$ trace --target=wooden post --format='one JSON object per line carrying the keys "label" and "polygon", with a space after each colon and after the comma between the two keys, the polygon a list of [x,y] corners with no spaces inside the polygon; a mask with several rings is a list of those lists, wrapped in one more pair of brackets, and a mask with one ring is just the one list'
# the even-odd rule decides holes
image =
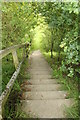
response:
{"label": "wooden post", "polygon": [[17,68],[19,64],[19,63],[18,59],[17,54],[15,49],[13,52],[12,50],[12,54],[15,67],[17,70]]}
{"label": "wooden post", "polygon": [[23,49],[23,58],[27,57],[26,56],[26,51],[27,45],[26,43]]}
{"label": "wooden post", "polygon": [[17,45],[15,45],[10,47],[3,50],[0,50],[0,60],[4,57],[8,55],[10,53],[12,53],[14,63],[16,70],[13,74],[13,75],[10,80],[6,86],[6,88],[3,92],[0,97],[0,120],[2,119],[2,114],[5,114],[3,113],[4,111],[4,106],[6,102],[11,90],[16,79],[20,71],[21,65],[22,64],[24,59],[22,61],[19,65],[19,63],[16,50],[19,48],[23,48],[25,45],[24,52],[25,55],[25,48],[28,47],[29,47],[29,43],[22,43],[24,44],[19,45],[21,44]]}

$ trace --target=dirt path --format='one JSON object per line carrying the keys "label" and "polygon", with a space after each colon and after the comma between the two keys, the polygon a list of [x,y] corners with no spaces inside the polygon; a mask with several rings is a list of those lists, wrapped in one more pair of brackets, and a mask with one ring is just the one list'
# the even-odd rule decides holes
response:
{"label": "dirt path", "polygon": [[30,83],[30,85],[25,85],[26,90],[25,95],[26,99],[22,101],[22,109],[24,112],[28,114],[34,118],[61,118],[65,118],[65,104],[67,107],[71,105],[71,100],[69,99],[65,99],[66,93],[66,91],[61,91],[60,89],[61,85],[59,84],[58,84],[57,80],[53,79],[51,79],[51,71],[52,71],[50,67],[46,61],[43,56],[40,52],[41,51],[34,51],[31,56],[31,64],[29,70],[31,77],[31,79],[27,81],[31,82]]}

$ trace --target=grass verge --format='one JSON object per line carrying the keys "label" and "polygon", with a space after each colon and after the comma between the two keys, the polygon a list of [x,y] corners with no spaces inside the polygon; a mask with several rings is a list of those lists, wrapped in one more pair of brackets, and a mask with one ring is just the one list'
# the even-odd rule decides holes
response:
{"label": "grass verge", "polygon": [[21,107],[21,102],[19,101],[24,99],[23,92],[24,92],[21,86],[22,86],[22,85],[25,81],[26,80],[30,78],[29,72],[28,74],[27,72],[28,64],[28,60],[25,59],[21,67],[21,70],[14,84],[13,88],[7,101],[4,107],[5,108],[4,112],[3,117],[4,118],[12,120],[12,119],[16,119],[21,118],[19,119],[24,118],[30,117],[23,112],[22,111],[20,107]]}
{"label": "grass verge", "polygon": [[64,56],[63,55],[59,56],[60,57],[60,61],[58,61],[58,55],[56,52],[53,52],[53,58],[50,57],[50,52],[46,53],[47,52],[43,52],[43,54],[45,58],[48,62],[53,70],[52,73],[52,78],[57,79],[59,84],[60,82],[62,85],[61,90],[67,90],[68,95],[67,93],[66,98],[66,99],[71,98],[73,98],[75,100],[75,104],[71,107],[67,108],[66,106],[65,110],[66,108],[67,117],[69,118],[73,118],[73,120],[75,120],[75,118],[79,118],[80,120],[79,113],[79,109],[80,109],[78,105],[78,98],[79,94],[78,89],[78,82],[75,82],[75,79],[70,79],[72,78],[67,77],[67,75],[63,74],[60,69],[61,63],[61,61]]}

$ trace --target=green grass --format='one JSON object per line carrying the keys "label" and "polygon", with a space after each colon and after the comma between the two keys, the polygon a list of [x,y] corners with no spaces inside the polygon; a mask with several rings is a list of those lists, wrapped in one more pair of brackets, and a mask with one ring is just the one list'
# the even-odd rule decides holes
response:
{"label": "green grass", "polygon": [[22,94],[21,86],[20,88],[21,84],[26,80],[24,79],[27,79],[31,77],[25,73],[26,68],[27,70],[28,64],[28,60],[27,62],[25,58],[25,62],[24,60],[22,67],[21,68],[20,74],[18,76],[17,80],[15,82],[12,90],[5,106],[5,108],[4,117],[11,120],[14,118],[16,119],[17,118],[21,118],[28,117],[28,115],[27,115],[23,112],[22,112],[20,107],[21,107],[20,99],[20,95]]}
{"label": "green grass", "polygon": [[[2,59],[2,91],[4,91],[6,87],[6,86],[14,72],[15,72],[15,68],[12,56],[12,54],[7,55],[5,58]],[[23,49],[18,49],[17,52],[18,57],[19,61],[20,63],[22,59],[22,57]]]}
{"label": "green grass", "polygon": [[13,65],[12,55],[11,54],[6,57],[2,59],[2,91],[4,91],[6,87],[6,86],[9,81],[15,70],[14,63]]}
{"label": "green grass", "polygon": [[76,101],[75,104],[71,107],[69,107],[69,108],[65,106],[65,110],[67,114],[65,115],[68,116],[70,119],[70,117],[74,119],[72,120],[76,120],[77,117],[77,120],[80,120],[79,115],[78,117],[79,112],[78,103]]}
{"label": "green grass", "polygon": [[[71,98],[72,98],[76,101],[74,102],[77,103],[79,94],[78,91],[78,83],[74,81],[76,80],[73,78],[74,79],[67,77],[67,76],[65,73],[64,75],[60,69],[61,64],[61,60],[64,56],[62,53],[60,57],[59,55],[60,59],[60,61],[58,61],[58,53],[54,52],[53,53],[53,58],[50,57],[50,52],[46,53],[47,52],[43,52],[43,54],[45,57],[45,58],[48,62],[52,68],[53,69],[52,74],[52,78],[57,79],[58,83],[63,84],[61,86],[61,90],[64,90],[68,92],[68,94],[66,98],[66,99]],[[78,112],[78,105],[76,104],[71,107],[67,108],[66,109],[68,118],[69,117],[73,117],[71,118],[79,117]]]}
{"label": "green grass", "polygon": [[[28,79],[30,79],[30,77],[29,73],[27,73],[28,64],[28,60],[26,60],[26,57],[21,67],[21,70],[14,84],[13,89],[12,89],[7,101],[4,107],[4,111],[3,116],[4,118],[12,120],[14,117],[14,119],[21,118],[25,118],[30,117],[23,112],[22,111],[20,107],[21,107],[21,103],[20,102],[21,96],[23,92],[21,87],[21,83],[22,85],[24,81]],[[11,64],[9,60],[9,62],[8,67],[11,67],[9,65],[13,64],[12,63]],[[8,78],[8,79],[6,83],[6,85],[9,80],[9,76]],[[12,70],[14,69],[9,69],[11,70],[11,74],[13,71]],[[11,77],[12,74],[10,76]],[[6,68],[7,70],[7,67]],[[10,71],[9,72],[10,74]]]}

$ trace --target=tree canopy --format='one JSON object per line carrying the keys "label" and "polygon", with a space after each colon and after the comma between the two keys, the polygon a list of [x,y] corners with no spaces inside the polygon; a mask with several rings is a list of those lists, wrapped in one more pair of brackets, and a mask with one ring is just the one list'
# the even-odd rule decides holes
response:
{"label": "tree canopy", "polygon": [[[2,3],[2,47],[3,49],[9,46],[23,42],[30,41],[32,41],[33,50],[36,45],[38,50],[39,46],[42,49],[47,52],[50,51],[54,51],[58,52],[59,56],[63,51],[65,56],[64,59],[60,62],[62,63],[61,68],[62,71],[67,73],[68,76],[71,77],[75,76],[76,74],[79,75],[80,73],[80,67],[79,69],[80,61],[80,54],[79,56],[80,50],[80,45],[79,26],[79,18],[78,20],[79,12],[79,7],[78,2],[8,2],[10,3],[5,2],[7,3]],[[35,45],[34,43],[35,40]]]}
{"label": "tree canopy", "polygon": [[[27,42],[27,41],[31,43],[31,51],[33,51],[37,49],[39,49],[42,51],[43,55],[44,53],[48,55],[50,62],[54,68],[53,71],[53,76],[56,72],[56,77],[58,74],[62,76],[61,79],[64,79],[64,84],[68,81],[67,87],[73,92],[75,92],[71,90],[73,89],[69,87],[69,82],[73,82],[71,83],[76,85],[73,86],[75,90],[74,86],[78,87],[79,85],[75,83],[80,83],[80,6],[79,8],[80,4],[77,0],[71,0],[71,2],[67,2],[64,0],[65,2],[54,0],[56,2],[44,2],[46,1],[40,2],[30,2],[32,1],[26,2],[2,2],[2,49],[9,48],[7,47],[11,46]],[[3,69],[2,78],[2,91],[4,91],[8,82],[10,81],[11,76],[15,70],[13,63],[13,59],[10,53],[8,56],[2,59],[3,63],[2,64],[2,71]],[[13,94],[14,93],[15,93],[14,89],[15,90],[19,92],[20,89],[18,81],[14,84]],[[8,117],[10,112],[11,116],[11,120],[13,115],[15,116],[14,112],[10,108],[9,112],[6,108],[6,114]],[[25,70],[26,69],[22,68],[22,72],[20,75],[20,80],[24,79],[24,74]],[[74,106],[74,110],[72,110],[71,115],[74,116],[78,116],[78,112],[74,113],[73,112],[78,110]],[[22,49],[18,49],[20,50],[17,50],[18,57],[22,58]],[[25,68],[27,65],[25,64],[24,63]],[[78,96],[74,94],[73,96]],[[29,79],[29,74],[28,77]],[[80,96],[76,97],[77,98]]]}

